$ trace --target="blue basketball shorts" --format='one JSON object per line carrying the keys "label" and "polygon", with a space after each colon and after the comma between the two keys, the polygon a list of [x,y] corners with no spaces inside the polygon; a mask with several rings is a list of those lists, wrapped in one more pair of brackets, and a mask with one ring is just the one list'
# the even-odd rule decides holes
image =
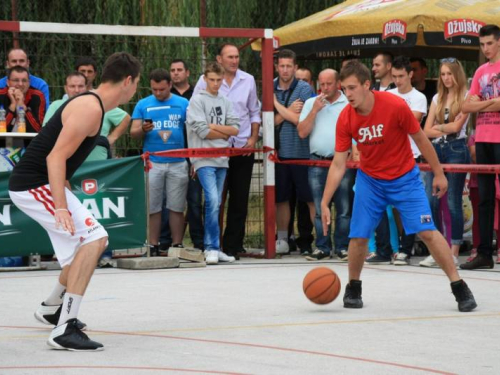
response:
{"label": "blue basketball shorts", "polygon": [[359,169],[357,174],[355,195],[349,238],[369,238],[380,222],[383,213],[388,205],[393,205],[399,212],[406,234],[412,234],[428,230],[436,230],[433,220],[429,203],[420,175],[419,167],[415,166],[412,170],[400,177],[393,180],[374,179]]}

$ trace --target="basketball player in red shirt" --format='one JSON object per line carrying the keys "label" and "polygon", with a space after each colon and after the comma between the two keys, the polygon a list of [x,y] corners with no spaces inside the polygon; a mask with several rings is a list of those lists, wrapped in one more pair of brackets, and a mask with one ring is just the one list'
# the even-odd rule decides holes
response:
{"label": "basketball player in red shirt", "polygon": [[448,277],[460,311],[465,312],[472,311],[477,305],[473,296],[466,283],[460,279],[453,261],[450,248],[440,232],[435,229],[429,204],[420,176],[420,172],[414,160],[408,135],[411,136],[430,165],[434,174],[433,193],[440,198],[447,191],[447,181],[434,149],[404,100],[390,93],[370,91],[370,72],[366,66],[357,61],[351,61],[341,70],[340,81],[349,103],[340,115],[337,123],[335,155],[329,171],[321,206],[322,221],[325,234],[331,219],[328,204],[332,198],[345,172],[349,151],[354,138],[360,153],[360,169],[357,175],[355,197],[349,237],[350,241],[348,250],[349,278],[344,297],[344,308],[359,308],[363,306],[360,277],[368,247],[369,237],[378,224],[387,205],[392,205],[399,211],[406,234],[417,233]]}

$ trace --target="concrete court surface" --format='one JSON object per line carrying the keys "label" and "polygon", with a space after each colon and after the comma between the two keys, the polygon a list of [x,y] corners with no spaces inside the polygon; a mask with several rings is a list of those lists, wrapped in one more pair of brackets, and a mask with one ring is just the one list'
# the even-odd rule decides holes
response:
{"label": "concrete court surface", "polygon": [[366,266],[362,275],[364,308],[359,310],[344,309],[341,302],[344,286],[339,298],[328,306],[317,306],[308,301],[302,293],[302,280],[307,272],[320,264],[335,269],[344,284],[347,279],[347,264],[336,260],[309,262],[297,255],[273,260],[245,259],[235,263],[195,269],[175,269],[136,271],[117,269],[97,269],[81,307],[79,318],[88,324],[90,337],[105,344],[105,351],[89,353],[50,350],[45,343],[51,328],[34,320],[33,312],[53,287],[58,271],[14,272],[0,273],[0,374],[148,374],[161,373],[184,374],[472,374],[500,374],[500,264],[494,270],[461,272],[474,293],[479,306],[473,313],[459,313],[448,282],[440,269],[427,269],[416,266],[418,258],[411,259],[414,266]]}

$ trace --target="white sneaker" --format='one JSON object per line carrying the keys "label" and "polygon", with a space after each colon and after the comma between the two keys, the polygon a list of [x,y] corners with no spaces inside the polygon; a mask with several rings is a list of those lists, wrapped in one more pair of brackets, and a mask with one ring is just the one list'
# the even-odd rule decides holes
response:
{"label": "white sneaker", "polygon": [[432,256],[433,255],[430,255],[423,260],[424,261],[419,262],[419,265],[423,267],[438,267],[438,265],[437,263]]}
{"label": "white sneaker", "polygon": [[458,262],[458,257],[453,255],[452,258],[453,256],[453,261],[455,266],[458,266],[459,260]]}
{"label": "white sneaker", "polygon": [[218,254],[218,261],[221,262],[227,262],[231,263],[235,261],[235,257],[231,256],[228,255],[221,251],[219,251]]}
{"label": "white sneaker", "polygon": [[219,251],[217,250],[208,250],[206,251],[205,252],[206,260],[206,264],[208,265],[217,264],[219,260]]}
{"label": "white sneaker", "polygon": [[393,264],[396,265],[409,265],[409,259],[408,254],[399,252],[395,255]]}
{"label": "white sneaker", "polygon": [[276,254],[287,254],[289,251],[289,246],[286,240],[277,240],[276,243]]}

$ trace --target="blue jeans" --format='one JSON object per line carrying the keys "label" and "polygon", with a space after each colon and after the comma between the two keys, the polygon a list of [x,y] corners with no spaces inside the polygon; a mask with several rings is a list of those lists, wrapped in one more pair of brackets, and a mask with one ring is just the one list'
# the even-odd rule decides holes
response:
{"label": "blue jeans", "polygon": [[[451,218],[451,241],[453,245],[460,245],[463,241],[463,236],[464,224],[463,217],[462,198],[466,175],[465,173],[446,173],[446,177],[448,181],[448,202]],[[438,157],[439,161],[444,164],[470,164],[470,156],[465,139],[457,139],[449,142],[435,143],[433,145]],[[426,191],[431,207],[434,222],[438,230],[442,233],[442,221],[440,217],[439,202],[438,198],[432,195],[432,181],[434,176],[432,172],[426,173]]]}
{"label": "blue jeans", "polygon": [[207,167],[202,167],[197,170],[197,174],[205,195],[205,221],[204,244],[205,250],[220,250],[220,238],[219,215],[220,208],[222,197],[222,193],[227,172],[227,168]]}
{"label": "blue jeans", "polygon": [[[356,170],[352,169],[347,169],[334,195],[332,200],[335,206],[336,217],[335,218],[335,230],[334,234],[335,252],[338,254],[342,250],[348,250],[349,238],[348,237],[351,219],[353,196],[354,196],[353,187],[355,180]],[[327,236],[323,236],[323,230],[321,218],[321,203],[329,169],[322,167],[309,167],[308,174],[308,179],[312,194],[316,212],[314,223],[316,232],[316,247],[329,255],[332,249],[331,230],[329,227]],[[319,160],[314,155],[310,155],[312,160]]]}

